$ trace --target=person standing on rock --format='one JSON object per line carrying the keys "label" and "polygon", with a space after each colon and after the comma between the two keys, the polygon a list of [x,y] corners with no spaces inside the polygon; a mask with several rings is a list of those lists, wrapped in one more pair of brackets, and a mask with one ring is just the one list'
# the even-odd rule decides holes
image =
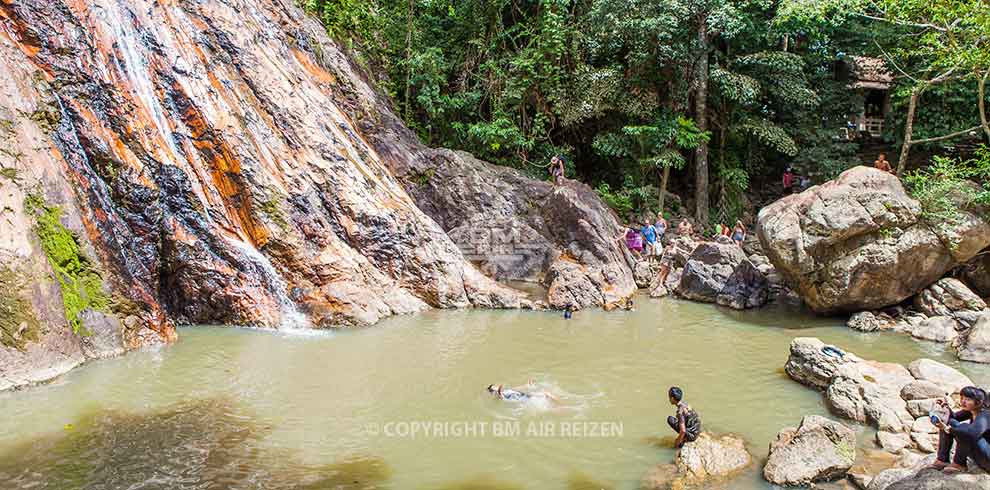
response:
{"label": "person standing on rock", "polygon": [[685,217],[678,226],[677,231],[678,235],[681,236],[691,237],[693,233],[693,226]]}
{"label": "person standing on rock", "polygon": [[786,167],[782,177],[783,191],[784,189],[784,195],[789,195],[793,193],[793,189],[795,177],[792,170],[790,166]]}
{"label": "person standing on rock", "polygon": [[735,243],[741,247],[746,237],[746,229],[740,220],[737,220],[731,238]]}
{"label": "person standing on rock", "polygon": [[[937,400],[937,404],[951,415],[947,421],[939,419],[932,421],[939,430],[939,443],[936,462],[930,467],[942,470],[946,473],[957,473],[967,470],[967,458],[971,458],[984,470],[990,472],[990,421],[990,410],[986,410],[987,393],[980,388],[969,386],[960,390],[960,403],[962,411],[951,413],[945,400]],[[948,463],[954,444],[956,448],[951,464]]]}
{"label": "person standing on rock", "polygon": [[668,224],[664,217],[662,212],[658,213],[657,220],[654,226],[657,233],[657,242],[662,244],[662,240],[667,230]]}
{"label": "person standing on rock", "polygon": [[677,387],[671,387],[668,391],[668,395],[670,403],[676,406],[676,411],[675,416],[670,416],[666,419],[668,424],[678,435],[675,441],[675,447],[679,448],[683,446],[685,442],[692,442],[696,440],[701,432],[701,421],[699,415],[687,403],[683,401],[683,392],[681,388]]}
{"label": "person standing on rock", "polygon": [[551,166],[550,170],[553,178],[554,185],[559,185],[564,176],[565,172],[565,158],[560,155],[555,155],[551,160]]}
{"label": "person standing on rock", "polygon": [[645,244],[645,252],[647,256],[647,260],[652,261],[652,257],[659,255],[659,246],[657,232],[655,226],[645,221],[640,231],[643,237]]}
{"label": "person standing on rock", "polygon": [[620,239],[624,239],[627,247],[634,254],[638,260],[643,250],[642,237],[639,231],[634,228],[629,227]]}

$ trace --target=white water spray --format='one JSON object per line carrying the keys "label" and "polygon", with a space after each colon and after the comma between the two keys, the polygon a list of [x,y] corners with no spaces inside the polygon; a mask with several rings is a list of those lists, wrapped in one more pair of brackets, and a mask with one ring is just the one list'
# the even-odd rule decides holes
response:
{"label": "white water spray", "polygon": [[288,295],[288,285],[271,263],[268,258],[251,245],[238,239],[228,238],[229,242],[235,246],[255,267],[255,272],[262,276],[262,281],[270,292],[274,295],[280,305],[281,320],[278,329],[284,331],[293,331],[310,330],[312,326],[305,314],[301,312]]}

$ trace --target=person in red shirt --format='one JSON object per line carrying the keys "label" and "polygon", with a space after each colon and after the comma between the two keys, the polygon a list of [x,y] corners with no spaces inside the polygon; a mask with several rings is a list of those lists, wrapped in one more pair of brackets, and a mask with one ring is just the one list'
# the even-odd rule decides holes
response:
{"label": "person in red shirt", "polygon": [[789,166],[785,169],[782,180],[784,192],[785,196],[793,193],[793,190],[795,178],[791,168]]}

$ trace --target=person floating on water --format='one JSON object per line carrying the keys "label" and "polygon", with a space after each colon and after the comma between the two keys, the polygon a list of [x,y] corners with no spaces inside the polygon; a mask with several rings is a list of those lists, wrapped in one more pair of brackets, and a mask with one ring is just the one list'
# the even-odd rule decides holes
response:
{"label": "person floating on water", "polygon": [[523,402],[535,398],[541,397],[556,403],[560,400],[554,395],[546,391],[536,392],[529,392],[522,390],[528,388],[535,386],[534,380],[530,380],[526,385],[513,388],[506,388],[501,384],[490,384],[486,390],[496,398],[502,400]]}
{"label": "person floating on water", "polygon": [[669,400],[671,404],[676,406],[675,416],[670,416],[666,419],[668,424],[678,435],[675,441],[675,447],[679,448],[683,446],[685,442],[692,442],[696,440],[701,432],[701,423],[700,416],[687,403],[683,401],[683,392],[681,388],[677,387],[671,387],[668,391]]}
{"label": "person floating on water", "polygon": [[[961,389],[959,399],[962,410],[953,413],[944,399],[940,399],[936,402],[937,408],[930,415],[932,423],[939,429],[939,441],[936,460],[930,468],[939,469],[948,474],[967,470],[967,460],[971,459],[984,470],[990,472],[990,412],[987,408],[987,393],[980,388],[969,386]],[[950,464],[950,455],[955,445],[955,453]]]}

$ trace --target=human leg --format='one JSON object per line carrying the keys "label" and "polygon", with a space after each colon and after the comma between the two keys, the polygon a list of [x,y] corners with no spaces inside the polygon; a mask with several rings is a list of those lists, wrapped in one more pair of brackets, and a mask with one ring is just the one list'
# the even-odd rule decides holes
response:
{"label": "human leg", "polygon": [[672,416],[668,416],[667,418],[667,422],[673,431],[679,434],[680,432],[679,423],[677,418]]}

